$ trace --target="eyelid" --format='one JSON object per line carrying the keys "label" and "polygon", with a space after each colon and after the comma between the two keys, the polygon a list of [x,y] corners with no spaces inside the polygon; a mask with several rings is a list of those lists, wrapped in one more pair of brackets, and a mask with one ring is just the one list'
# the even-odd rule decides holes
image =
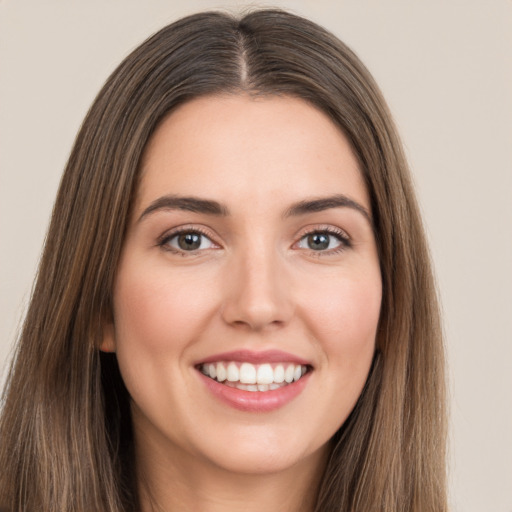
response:
{"label": "eyelid", "polygon": [[318,232],[326,232],[330,234],[336,235],[350,242],[351,238],[347,231],[337,226],[330,224],[314,224],[312,225],[305,226],[298,231],[296,235],[296,239],[302,238],[307,235]]}

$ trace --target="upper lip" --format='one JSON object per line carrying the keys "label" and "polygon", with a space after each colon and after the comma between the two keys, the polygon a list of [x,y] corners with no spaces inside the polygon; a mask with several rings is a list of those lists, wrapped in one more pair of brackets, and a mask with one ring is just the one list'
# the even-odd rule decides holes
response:
{"label": "upper lip", "polygon": [[244,349],[246,350],[238,350],[220,353],[212,355],[200,360],[197,364],[213,363],[216,362],[225,361],[246,362],[254,364],[273,363],[283,362],[292,363],[300,365],[311,365],[310,361],[304,359],[293,354],[279,350],[253,351]]}

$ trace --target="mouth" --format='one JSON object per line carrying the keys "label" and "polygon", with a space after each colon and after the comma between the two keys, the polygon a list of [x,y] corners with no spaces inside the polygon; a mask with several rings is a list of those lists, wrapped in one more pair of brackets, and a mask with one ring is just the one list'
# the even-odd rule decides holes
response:
{"label": "mouth", "polygon": [[256,364],[246,361],[218,361],[199,364],[196,368],[205,376],[223,385],[245,391],[254,392],[265,392],[278,390],[302,379],[311,369],[311,365],[298,364],[291,362],[269,362],[261,364]]}
{"label": "mouth", "polygon": [[231,407],[245,412],[256,413],[262,413],[274,411],[283,407],[296,399],[307,386],[314,369],[310,362],[292,354],[276,350],[257,352],[241,350],[214,355],[200,361],[195,366],[198,374],[208,390],[221,402]]}

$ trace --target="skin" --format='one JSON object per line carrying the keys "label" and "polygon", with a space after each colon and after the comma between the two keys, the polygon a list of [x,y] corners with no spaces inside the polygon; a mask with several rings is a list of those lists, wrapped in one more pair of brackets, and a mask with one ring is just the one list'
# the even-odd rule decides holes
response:
{"label": "skin", "polygon": [[[243,94],[198,98],[179,107],[160,125],[147,146],[142,165],[142,178],[120,262],[114,292],[114,322],[106,328],[102,350],[116,351],[121,372],[131,398],[143,510],[254,511],[284,511],[311,510],[328,451],[328,441],[347,418],[362,391],[372,361],[382,293],[381,279],[368,195],[358,164],[344,135],[323,113],[300,99],[285,97],[252,98]],[[256,351],[279,349],[308,360],[313,368],[303,392],[282,407],[265,413],[238,410],[218,400],[206,387],[195,365],[200,360],[221,352],[242,349]],[[170,194],[218,201],[229,212],[228,216],[159,207],[143,214],[158,198]],[[292,204],[342,194],[361,207],[341,206],[287,215]],[[178,227],[204,233],[199,250],[181,250],[175,232]],[[323,232],[330,244],[327,249],[312,248],[308,233]]]}

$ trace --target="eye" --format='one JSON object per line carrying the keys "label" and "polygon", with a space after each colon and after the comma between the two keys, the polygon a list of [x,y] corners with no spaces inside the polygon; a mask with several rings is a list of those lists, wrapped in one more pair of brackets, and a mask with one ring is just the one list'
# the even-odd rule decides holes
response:
{"label": "eye", "polygon": [[341,233],[322,230],[324,231],[315,231],[307,234],[300,239],[297,245],[298,248],[302,249],[306,249],[317,252],[326,252],[330,251],[337,252],[337,250],[341,250],[349,246],[349,240],[347,236]]}
{"label": "eye", "polygon": [[208,249],[216,247],[214,243],[204,234],[198,231],[190,230],[179,232],[166,237],[159,244],[165,248],[179,252],[190,252]]}

